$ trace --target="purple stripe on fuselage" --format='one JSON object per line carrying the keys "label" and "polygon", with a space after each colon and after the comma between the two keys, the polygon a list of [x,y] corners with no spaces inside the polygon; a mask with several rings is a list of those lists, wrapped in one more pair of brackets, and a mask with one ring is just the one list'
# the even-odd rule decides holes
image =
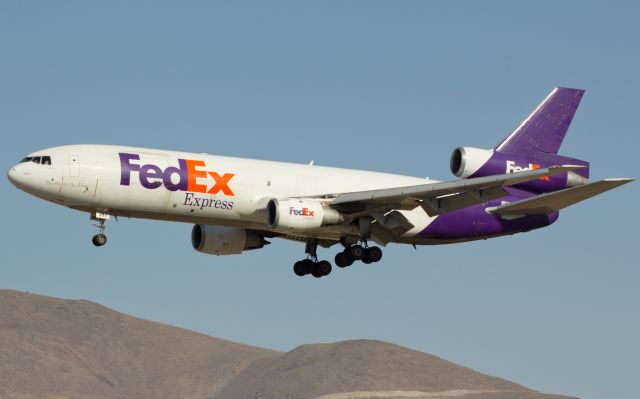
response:
{"label": "purple stripe on fuselage", "polygon": [[535,195],[530,192],[510,187],[504,187],[509,195],[496,200],[445,213],[439,216],[418,235],[424,237],[432,237],[441,239],[480,238],[489,236],[504,235],[527,231],[547,226],[555,222],[559,216],[557,212],[547,215],[534,215],[513,219],[506,220],[498,216],[487,213],[485,209],[491,207],[500,206],[503,201],[514,202]]}

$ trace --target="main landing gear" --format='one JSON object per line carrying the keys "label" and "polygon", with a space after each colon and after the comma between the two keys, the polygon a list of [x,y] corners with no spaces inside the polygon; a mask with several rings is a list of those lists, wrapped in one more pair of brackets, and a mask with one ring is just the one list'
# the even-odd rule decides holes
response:
{"label": "main landing gear", "polygon": [[294,273],[299,276],[304,276],[310,274],[317,278],[325,276],[331,273],[332,269],[331,263],[325,260],[318,261],[307,258],[299,261],[294,264]]}
{"label": "main landing gear", "polygon": [[299,261],[295,263],[293,269],[295,274],[299,276],[304,276],[310,274],[317,278],[329,275],[331,273],[332,269],[331,263],[325,260],[318,261],[317,256],[318,239],[309,239],[306,244],[305,252],[308,254],[308,258]]}
{"label": "main landing gear", "polygon": [[101,247],[107,243],[107,237],[104,233],[105,227],[106,229],[105,223],[109,218],[108,214],[99,213],[97,212],[93,212],[90,217],[91,220],[97,221],[97,224],[93,225],[98,228],[100,232],[92,237],[92,243],[97,247]]}
{"label": "main landing gear", "polygon": [[343,268],[351,266],[354,262],[359,260],[366,264],[374,263],[380,261],[382,257],[382,250],[378,247],[374,246],[372,247],[368,247],[365,242],[364,246],[358,244],[345,247],[343,251],[338,253],[335,257],[335,262],[336,266]]}
{"label": "main landing gear", "polygon": [[[335,256],[335,263],[337,267],[344,268],[350,266],[356,261],[361,261],[366,264],[369,264],[380,261],[382,257],[382,250],[375,246],[369,248],[365,240],[362,245],[358,244],[352,245],[345,245],[345,249]],[[325,276],[331,273],[332,269],[331,263],[325,260],[318,261],[316,252],[317,250],[318,240],[311,239],[307,241],[306,250],[309,258],[295,262],[293,269],[295,274],[299,276],[304,276],[310,274],[317,278]]]}

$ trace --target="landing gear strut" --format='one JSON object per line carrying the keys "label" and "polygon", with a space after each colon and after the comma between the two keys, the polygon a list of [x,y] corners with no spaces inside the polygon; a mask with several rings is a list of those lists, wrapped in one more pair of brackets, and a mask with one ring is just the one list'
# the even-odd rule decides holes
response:
{"label": "landing gear strut", "polygon": [[317,278],[329,275],[331,273],[332,269],[331,263],[325,260],[318,261],[317,256],[318,239],[309,239],[306,244],[305,252],[308,254],[308,258],[299,261],[295,263],[293,269],[295,274],[299,276],[303,276],[310,274]]}
{"label": "landing gear strut", "polygon": [[107,237],[104,233],[105,227],[106,229],[105,223],[109,218],[108,214],[99,213],[97,212],[93,212],[90,217],[91,220],[97,221],[97,224],[93,225],[98,228],[100,232],[92,237],[92,243],[97,247],[104,246],[107,242]]}

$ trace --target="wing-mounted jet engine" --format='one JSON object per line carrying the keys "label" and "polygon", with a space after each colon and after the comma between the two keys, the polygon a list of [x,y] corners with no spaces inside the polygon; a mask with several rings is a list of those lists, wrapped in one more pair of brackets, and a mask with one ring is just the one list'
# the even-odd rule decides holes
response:
{"label": "wing-mounted jet engine", "polygon": [[197,224],[192,227],[191,239],[193,248],[199,252],[216,255],[224,255],[239,254],[246,250],[252,250],[262,248],[269,243],[263,236],[257,233],[240,228],[211,225]]}
{"label": "wing-mounted jet engine", "polygon": [[308,199],[292,198],[270,199],[267,205],[267,223],[272,229],[286,230],[293,233],[299,233],[319,228],[323,226],[341,223],[344,219],[342,215],[334,209],[327,207],[321,202]]}

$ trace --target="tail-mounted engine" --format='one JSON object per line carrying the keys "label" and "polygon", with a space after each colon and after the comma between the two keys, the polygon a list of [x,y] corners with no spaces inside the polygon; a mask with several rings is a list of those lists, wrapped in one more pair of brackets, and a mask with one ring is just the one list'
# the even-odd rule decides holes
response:
{"label": "tail-mounted engine", "polygon": [[491,150],[488,150],[471,147],[460,147],[453,150],[451,157],[450,164],[451,172],[456,176],[464,179],[469,177],[481,168],[491,157],[495,153]]}
{"label": "tail-mounted engine", "polygon": [[519,172],[559,165],[580,165],[584,167],[571,172],[541,178],[516,185],[515,187],[537,192],[548,192],[585,184],[589,176],[589,163],[578,159],[538,151],[535,156],[529,156],[505,153],[497,151],[470,147],[460,147],[453,150],[450,162],[451,172],[456,176],[464,179],[469,178]]}

